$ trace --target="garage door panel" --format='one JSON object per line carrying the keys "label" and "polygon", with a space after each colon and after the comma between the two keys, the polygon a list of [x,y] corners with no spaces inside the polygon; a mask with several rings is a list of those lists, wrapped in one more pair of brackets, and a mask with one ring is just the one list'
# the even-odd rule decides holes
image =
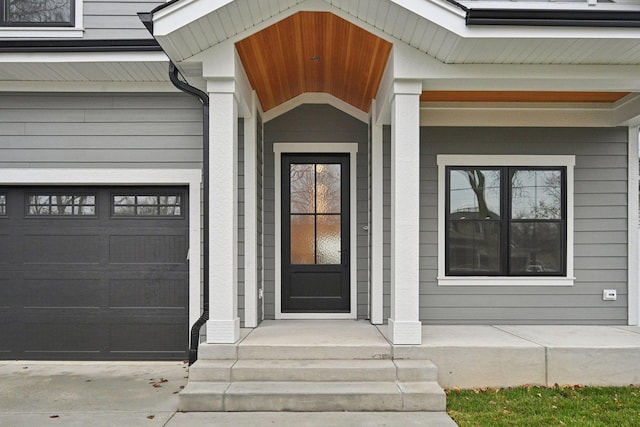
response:
{"label": "garage door panel", "polygon": [[110,238],[110,262],[113,264],[184,264],[186,259],[188,246],[186,236],[182,235],[112,235]]}
{"label": "garage door panel", "polygon": [[10,359],[11,358],[15,358],[16,350],[19,346],[17,340],[17,336],[15,331],[16,325],[10,316],[3,312],[4,310],[0,309],[0,321],[2,325],[0,329],[0,358]]}
{"label": "garage door panel", "polygon": [[[9,277],[0,278],[0,310],[4,310],[9,309],[15,304],[15,289]],[[4,273],[5,277],[9,274]]]}
{"label": "garage door panel", "polygon": [[68,277],[62,277],[60,278],[26,278],[24,281],[23,292],[29,295],[28,302],[30,307],[72,308],[73,307],[97,308],[105,306],[105,299],[102,293],[103,286],[100,279],[80,279]]}
{"label": "garage door panel", "polygon": [[76,357],[81,357],[79,353],[98,354],[104,346],[104,326],[97,321],[93,322],[79,322],[75,319],[62,318],[51,322],[51,319],[40,321],[31,320],[24,323],[23,333],[28,335],[29,339],[26,341],[24,351],[26,355],[37,353],[52,353],[56,352],[60,353],[75,354]]}
{"label": "garage door panel", "polygon": [[15,338],[15,311],[14,307],[15,301],[15,292],[11,281],[7,278],[2,278],[0,281],[0,357],[10,358],[11,355],[16,345]]}
{"label": "garage door panel", "polygon": [[[15,250],[13,245],[11,241],[12,241],[11,236],[7,233],[0,233],[0,266],[4,266],[10,264],[10,259],[11,253]],[[7,220],[0,220],[0,229],[7,224],[8,226],[8,222],[4,222]]]}
{"label": "garage door panel", "polygon": [[[160,322],[156,319],[148,319],[149,323],[142,323],[142,321],[134,323],[129,322],[115,323],[111,324],[110,330],[111,352],[153,352],[157,353],[174,352],[180,352],[184,353],[184,348],[188,345],[187,340],[188,335],[184,329],[174,322]],[[132,328],[136,329],[136,334],[133,335],[126,332]]]}
{"label": "garage door panel", "polygon": [[150,279],[145,280],[135,279],[111,279],[109,287],[109,308],[132,308],[136,309],[171,308],[184,310],[188,303],[188,293],[184,286],[184,280]]}
{"label": "garage door panel", "polygon": [[23,242],[23,263],[32,265],[45,264],[100,264],[100,235],[34,235],[30,234],[24,236]]}
{"label": "garage door panel", "polygon": [[[187,192],[185,188],[149,187],[120,189],[116,187],[69,187],[55,188],[45,187],[0,187],[0,193],[7,194],[8,215],[0,218],[0,337],[0,359],[81,360],[184,360],[188,347],[188,231]],[[120,192],[151,194],[181,194],[181,217],[115,217],[111,210],[112,195]],[[71,194],[96,194],[96,210],[93,216],[55,215],[52,207],[60,198],[42,197],[50,206],[42,216],[30,216],[25,213],[33,194]]]}

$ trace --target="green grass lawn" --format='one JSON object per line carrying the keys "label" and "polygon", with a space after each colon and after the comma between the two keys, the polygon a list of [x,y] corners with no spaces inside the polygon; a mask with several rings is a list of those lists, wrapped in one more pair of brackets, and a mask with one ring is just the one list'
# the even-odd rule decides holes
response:
{"label": "green grass lawn", "polygon": [[448,413],[461,427],[478,426],[524,426],[528,427],[571,426],[589,427],[596,426],[609,427],[640,426],[640,387],[635,386],[623,387],[604,387],[558,386],[551,388],[528,386],[519,388],[467,390],[447,390],[447,401]]}

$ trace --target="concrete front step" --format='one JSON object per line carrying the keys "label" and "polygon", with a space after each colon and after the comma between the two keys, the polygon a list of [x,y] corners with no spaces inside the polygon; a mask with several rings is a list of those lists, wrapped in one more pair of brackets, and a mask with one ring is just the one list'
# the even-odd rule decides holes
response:
{"label": "concrete front step", "polygon": [[238,360],[231,370],[232,381],[328,381],[396,381],[396,367],[391,360]]}
{"label": "concrete front step", "polygon": [[189,381],[231,382],[240,381],[396,381],[437,381],[437,368],[429,361],[423,360],[293,360],[228,360],[199,360],[189,369]]}
{"label": "concrete front step", "polygon": [[212,382],[190,382],[179,396],[179,411],[186,411],[444,411],[446,407],[446,398],[444,392],[436,382],[374,382],[370,381],[360,382],[311,382],[297,381],[293,382],[247,381],[230,383]]}
{"label": "concrete front step", "polygon": [[238,359],[276,359],[293,360],[298,359],[307,360],[330,359],[392,359],[391,350],[390,345],[351,346],[347,345],[338,346],[334,345],[321,346],[323,345],[311,345],[307,346],[303,345],[242,345],[242,342],[238,347]]}
{"label": "concrete front step", "polygon": [[375,343],[362,346],[356,345],[337,345],[333,344],[323,345],[284,345],[276,344],[272,345],[249,342],[238,345],[232,344],[218,344],[200,343],[198,351],[198,359],[248,359],[252,360],[259,359],[309,360],[326,359],[392,359],[391,346],[386,343]]}

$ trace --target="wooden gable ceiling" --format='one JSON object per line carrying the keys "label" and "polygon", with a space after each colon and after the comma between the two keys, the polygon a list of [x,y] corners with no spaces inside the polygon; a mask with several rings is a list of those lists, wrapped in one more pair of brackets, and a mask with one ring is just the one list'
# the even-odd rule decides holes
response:
{"label": "wooden gable ceiling", "polygon": [[392,47],[390,43],[328,12],[299,12],[235,44],[252,87],[256,90],[264,112],[269,110],[301,94],[308,92],[323,92],[328,93],[367,113],[376,94]]}

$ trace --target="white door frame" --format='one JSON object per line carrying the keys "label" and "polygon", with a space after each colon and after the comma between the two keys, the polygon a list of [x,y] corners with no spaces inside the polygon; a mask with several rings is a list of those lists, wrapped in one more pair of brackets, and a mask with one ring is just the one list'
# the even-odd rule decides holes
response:
{"label": "white door frame", "polygon": [[[356,156],[358,149],[358,143],[273,143],[275,170],[275,257],[275,319],[357,319],[357,177],[357,161]],[[281,309],[281,261],[281,252],[282,248],[281,235],[281,157],[282,153],[324,153],[349,154],[350,164],[350,282],[350,311],[346,313],[283,313]]]}

